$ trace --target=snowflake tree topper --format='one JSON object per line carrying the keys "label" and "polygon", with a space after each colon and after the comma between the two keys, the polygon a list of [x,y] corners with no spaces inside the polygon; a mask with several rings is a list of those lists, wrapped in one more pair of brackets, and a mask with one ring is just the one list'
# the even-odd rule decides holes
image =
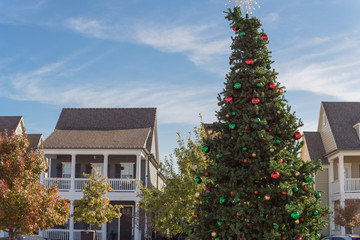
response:
{"label": "snowflake tree topper", "polygon": [[241,8],[242,11],[245,6],[246,13],[248,14],[248,13],[252,14],[252,10],[256,9],[255,8],[255,6],[259,8],[260,8],[260,5],[254,0],[229,0],[229,1],[226,5],[226,6],[233,2],[237,3],[235,5],[235,6]]}

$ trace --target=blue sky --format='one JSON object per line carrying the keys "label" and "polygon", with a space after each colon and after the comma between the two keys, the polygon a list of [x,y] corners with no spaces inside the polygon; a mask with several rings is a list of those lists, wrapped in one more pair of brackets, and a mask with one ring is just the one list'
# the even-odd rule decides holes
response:
{"label": "blue sky", "polygon": [[[225,75],[229,70],[230,38],[233,33],[224,17],[226,0],[167,1],[161,0],[103,0],[63,0],[59,1],[41,0],[0,0],[0,84],[0,115],[23,115],[28,133],[43,133],[46,138],[53,130],[62,107],[157,107],[161,158],[170,153],[176,145],[176,131],[185,136],[200,122],[198,116],[200,112],[205,122],[215,121],[214,112],[217,108],[217,93],[222,90]],[[287,89],[286,96],[292,108],[305,124],[303,130],[316,130],[317,122],[321,101],[360,101],[360,19],[358,15],[360,8],[360,0],[257,0],[261,7],[252,13],[262,20],[263,27],[270,39],[269,48],[272,52],[273,67],[279,74],[278,79]]]}

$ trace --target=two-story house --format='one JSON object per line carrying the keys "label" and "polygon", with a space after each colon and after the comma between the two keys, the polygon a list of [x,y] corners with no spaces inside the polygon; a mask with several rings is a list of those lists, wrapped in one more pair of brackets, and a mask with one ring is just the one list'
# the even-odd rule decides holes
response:
{"label": "two-story house", "polygon": [[[21,116],[0,116],[0,136],[5,130],[6,128],[8,135],[11,135],[14,130],[15,134],[20,135],[26,133],[26,130],[23,117]],[[31,148],[34,150],[36,150],[42,146],[43,139],[43,135],[41,134],[27,134],[27,137],[29,141],[29,148]],[[0,237],[4,237],[8,236],[8,234],[4,232],[0,231]]]}
{"label": "two-story house", "polygon": [[[345,206],[347,201],[351,199],[360,201],[360,102],[322,102],[318,124],[318,128],[316,132],[304,132],[304,139],[305,143],[300,156],[306,161],[313,160],[316,164],[320,158],[323,165],[324,171],[319,173],[315,177],[315,186],[317,190],[325,191],[322,195],[322,204],[329,205],[333,212],[335,205]],[[329,220],[331,224],[323,233],[326,234],[345,234],[345,229],[334,224],[333,216],[329,216]],[[354,233],[360,234],[360,229],[354,229]]]}
{"label": "two-story house", "polygon": [[[74,201],[81,199],[82,195],[83,183],[88,181],[83,177],[83,173],[91,173],[93,169],[106,176],[114,191],[107,194],[112,204],[124,205],[120,219],[114,219],[111,223],[103,224],[98,233],[97,239],[126,240],[136,240],[145,239],[145,235],[149,232],[148,228],[150,220],[142,209],[139,210],[137,205],[140,199],[136,196],[139,190],[135,182],[138,181],[150,188],[161,188],[164,183],[164,177],[158,173],[159,163],[158,138],[156,108],[63,108],[55,129],[44,142],[44,152],[48,160],[49,165],[48,172],[42,181],[47,185],[57,184],[62,196],[67,197],[71,203],[71,213],[74,209]],[[48,239],[77,240],[81,238],[81,232],[90,227],[83,223],[75,223],[71,216],[68,223],[40,233]]]}

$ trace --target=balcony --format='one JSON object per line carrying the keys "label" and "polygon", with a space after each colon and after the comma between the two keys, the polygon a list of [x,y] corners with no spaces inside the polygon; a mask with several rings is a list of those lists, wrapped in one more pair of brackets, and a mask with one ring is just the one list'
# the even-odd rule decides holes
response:
{"label": "balcony", "polygon": [[[80,191],[84,188],[84,184],[88,181],[86,178],[75,178],[74,181],[74,189],[71,189],[71,179],[69,178],[44,178],[43,183],[48,187],[49,187],[54,184],[56,184],[59,190],[62,191],[68,191],[72,190],[76,191]],[[136,179],[108,179],[108,183],[109,182],[111,187],[115,192],[130,191],[135,191],[136,189]]]}
{"label": "balcony", "polygon": [[[360,193],[360,178],[345,178],[344,185],[344,192],[347,193]],[[334,194],[339,194],[340,192],[340,187],[339,180],[336,180],[331,183],[331,193]]]}
{"label": "balcony", "polygon": [[[48,239],[69,240],[70,240],[70,232],[69,230],[55,229],[50,229],[43,232],[43,236]],[[81,240],[81,232],[86,230],[73,230],[73,240]],[[102,230],[98,230],[96,236],[97,234],[97,238],[95,239],[102,239],[102,234],[103,234]]]}

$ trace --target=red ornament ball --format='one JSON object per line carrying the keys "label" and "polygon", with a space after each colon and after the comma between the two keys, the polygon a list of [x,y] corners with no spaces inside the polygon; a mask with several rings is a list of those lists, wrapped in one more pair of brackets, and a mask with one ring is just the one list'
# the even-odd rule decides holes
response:
{"label": "red ornament ball", "polygon": [[279,162],[282,163],[283,163],[283,159],[280,159]]}
{"label": "red ornament ball", "polygon": [[254,98],[250,101],[254,104],[258,104],[260,102],[259,98]]}
{"label": "red ornament ball", "polygon": [[277,171],[273,171],[271,174],[271,178],[276,179],[278,179],[280,177],[280,173]]}
{"label": "red ornament ball", "polygon": [[227,98],[225,99],[227,103],[230,103],[233,99],[233,97],[231,96],[227,96],[229,97],[225,97]]}
{"label": "red ornament ball", "polygon": [[286,195],[288,193],[285,191],[280,192],[283,194],[281,195]]}
{"label": "red ornament ball", "polygon": [[256,195],[259,193],[256,189],[254,192],[255,196]]}
{"label": "red ornament ball", "polygon": [[281,240],[286,240],[286,238],[284,237],[282,237]]}
{"label": "red ornament ball", "polygon": [[232,195],[233,193],[231,190],[230,194]]}
{"label": "red ornament ball", "polygon": [[239,29],[239,28],[235,26],[232,28],[234,31],[238,31]]}
{"label": "red ornament ball", "polygon": [[206,193],[210,193],[211,192],[209,188],[207,188],[206,191]]}
{"label": "red ornament ball", "polygon": [[244,159],[243,162],[246,163],[249,161],[246,159]]}
{"label": "red ornament ball", "polygon": [[220,106],[221,106],[221,103],[219,101],[217,105]]}
{"label": "red ornament ball", "polygon": [[233,44],[236,45],[236,41],[234,41]]}
{"label": "red ornament ball", "polygon": [[245,130],[248,129],[248,126],[245,126],[244,128]]}
{"label": "red ornament ball", "polygon": [[327,216],[327,215],[326,211],[325,213],[322,214],[324,218],[325,217]]}
{"label": "red ornament ball", "polygon": [[303,222],[304,222],[304,218],[300,218],[300,221]]}
{"label": "red ornament ball", "polygon": [[306,191],[308,190],[307,187],[303,187],[303,190]]}
{"label": "red ornament ball", "polygon": [[262,36],[262,37],[264,40],[268,40],[269,38],[267,34],[263,33]]}
{"label": "red ornament ball", "polygon": [[271,128],[267,131],[272,132],[272,129]]}
{"label": "red ornament ball", "polygon": [[196,218],[199,216],[197,214],[193,214],[193,217]]}
{"label": "red ornament ball", "polygon": [[299,131],[296,131],[294,134],[294,138],[297,140],[301,139],[302,135]]}
{"label": "red ornament ball", "polygon": [[248,65],[250,65],[254,64],[254,60],[252,59],[248,59],[244,62]]}
{"label": "red ornament ball", "polygon": [[302,238],[301,237],[297,237],[296,240],[302,240]]}
{"label": "red ornament ball", "polygon": [[218,139],[221,140],[223,139],[222,136],[219,136]]}
{"label": "red ornament ball", "polygon": [[205,176],[209,176],[209,173],[207,172],[205,172]]}
{"label": "red ornament ball", "polygon": [[236,214],[238,217],[241,216],[241,215],[238,211]]}
{"label": "red ornament ball", "polygon": [[274,82],[270,82],[269,85],[270,90],[271,89],[275,89],[276,88],[276,84]]}

